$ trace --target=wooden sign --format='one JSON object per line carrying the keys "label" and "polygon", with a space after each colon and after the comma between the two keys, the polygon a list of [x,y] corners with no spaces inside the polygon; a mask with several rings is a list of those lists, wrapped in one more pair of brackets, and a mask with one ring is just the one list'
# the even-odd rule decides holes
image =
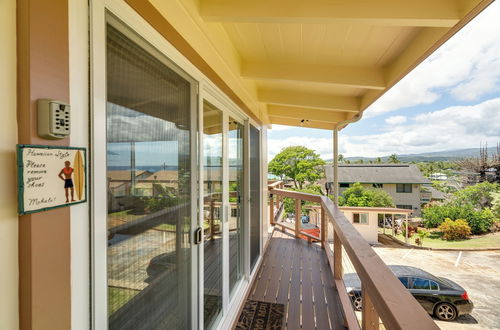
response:
{"label": "wooden sign", "polygon": [[86,202],[86,152],[85,148],[44,146],[38,145],[17,145],[18,171],[18,181],[19,189],[18,196],[19,214],[25,214],[43,211],[58,207],[68,206],[74,204]]}

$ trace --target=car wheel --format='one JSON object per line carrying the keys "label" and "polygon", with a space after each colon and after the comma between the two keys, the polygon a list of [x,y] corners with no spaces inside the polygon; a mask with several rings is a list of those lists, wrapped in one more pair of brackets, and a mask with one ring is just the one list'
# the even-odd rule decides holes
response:
{"label": "car wheel", "polygon": [[361,311],[362,309],[362,297],[360,296],[358,296],[353,299],[354,310],[355,309],[357,311]]}
{"label": "car wheel", "polygon": [[457,317],[457,312],[455,308],[455,307],[450,304],[446,303],[439,303],[435,308],[435,316],[439,319],[445,321],[452,321],[456,319]]}

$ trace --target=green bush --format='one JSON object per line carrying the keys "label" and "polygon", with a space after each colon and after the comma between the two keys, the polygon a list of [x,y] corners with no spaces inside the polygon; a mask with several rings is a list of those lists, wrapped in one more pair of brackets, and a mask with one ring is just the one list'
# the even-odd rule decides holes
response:
{"label": "green bush", "polygon": [[442,238],[446,240],[457,240],[469,238],[467,237],[471,235],[471,228],[464,219],[458,219],[454,221],[448,218],[437,228],[442,232]]}
{"label": "green bush", "polygon": [[500,192],[496,193],[493,193],[491,194],[492,198],[492,203],[491,201],[492,207],[491,209],[492,211],[496,222],[500,222]]}
{"label": "green bush", "polygon": [[[415,233],[415,229],[413,227],[409,226],[408,229],[408,238],[411,238]],[[404,225],[402,228],[402,234],[405,238],[406,236],[406,228]]]}
{"label": "green bush", "polygon": [[480,234],[488,232],[494,220],[493,212],[488,208],[481,210],[475,209],[471,204],[457,205],[449,202],[448,204],[436,205],[428,207],[423,209],[424,224],[426,228],[436,228],[443,223],[444,219],[448,218],[453,220],[458,219],[464,219],[470,227],[473,234]]}

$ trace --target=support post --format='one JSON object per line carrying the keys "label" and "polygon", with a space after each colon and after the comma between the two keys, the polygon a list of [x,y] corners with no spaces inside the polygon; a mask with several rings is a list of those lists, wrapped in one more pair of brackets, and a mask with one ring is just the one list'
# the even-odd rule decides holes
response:
{"label": "support post", "polygon": [[333,181],[334,204],[338,206],[338,197],[339,193],[338,176],[338,130],[336,127],[333,131],[333,169],[334,183]]}
{"label": "support post", "polygon": [[295,202],[295,237],[298,238],[300,237],[300,232],[301,214],[301,201],[300,199],[296,199]]}
{"label": "support post", "polygon": [[395,231],[395,219],[394,214],[391,214],[392,220],[392,234],[394,238],[396,236]]}
{"label": "support post", "polygon": [[408,214],[406,214],[405,217],[405,229],[406,227],[405,236],[405,242],[408,243]]}
{"label": "support post", "polygon": [[273,225],[274,225],[274,194],[271,193],[269,196],[269,200],[270,214],[270,224]]}
{"label": "support post", "polygon": [[326,234],[327,227],[327,223],[326,214],[323,207],[321,207],[320,223],[321,225],[320,230],[321,244],[322,248],[325,248],[326,244],[327,232]]}
{"label": "support post", "polygon": [[379,316],[371,300],[367,289],[362,289],[362,300],[363,304],[362,313],[362,330],[379,330]]}
{"label": "support post", "polygon": [[343,276],[342,255],[342,245],[340,239],[335,230],[334,231],[334,242],[333,240],[334,247],[333,251],[334,257],[333,255],[334,261],[333,259],[334,267],[334,279],[337,280],[337,279],[341,280]]}
{"label": "support post", "polygon": [[386,218],[384,213],[383,216],[383,234],[387,233],[385,232],[386,230]]}

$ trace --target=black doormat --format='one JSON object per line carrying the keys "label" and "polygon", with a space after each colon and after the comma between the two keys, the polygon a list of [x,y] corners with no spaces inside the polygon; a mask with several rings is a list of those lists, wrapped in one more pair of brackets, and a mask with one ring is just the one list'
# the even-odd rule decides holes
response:
{"label": "black doormat", "polygon": [[236,329],[240,330],[253,329],[282,329],[285,310],[285,306],[282,304],[271,303],[251,300],[247,300],[239,318]]}

